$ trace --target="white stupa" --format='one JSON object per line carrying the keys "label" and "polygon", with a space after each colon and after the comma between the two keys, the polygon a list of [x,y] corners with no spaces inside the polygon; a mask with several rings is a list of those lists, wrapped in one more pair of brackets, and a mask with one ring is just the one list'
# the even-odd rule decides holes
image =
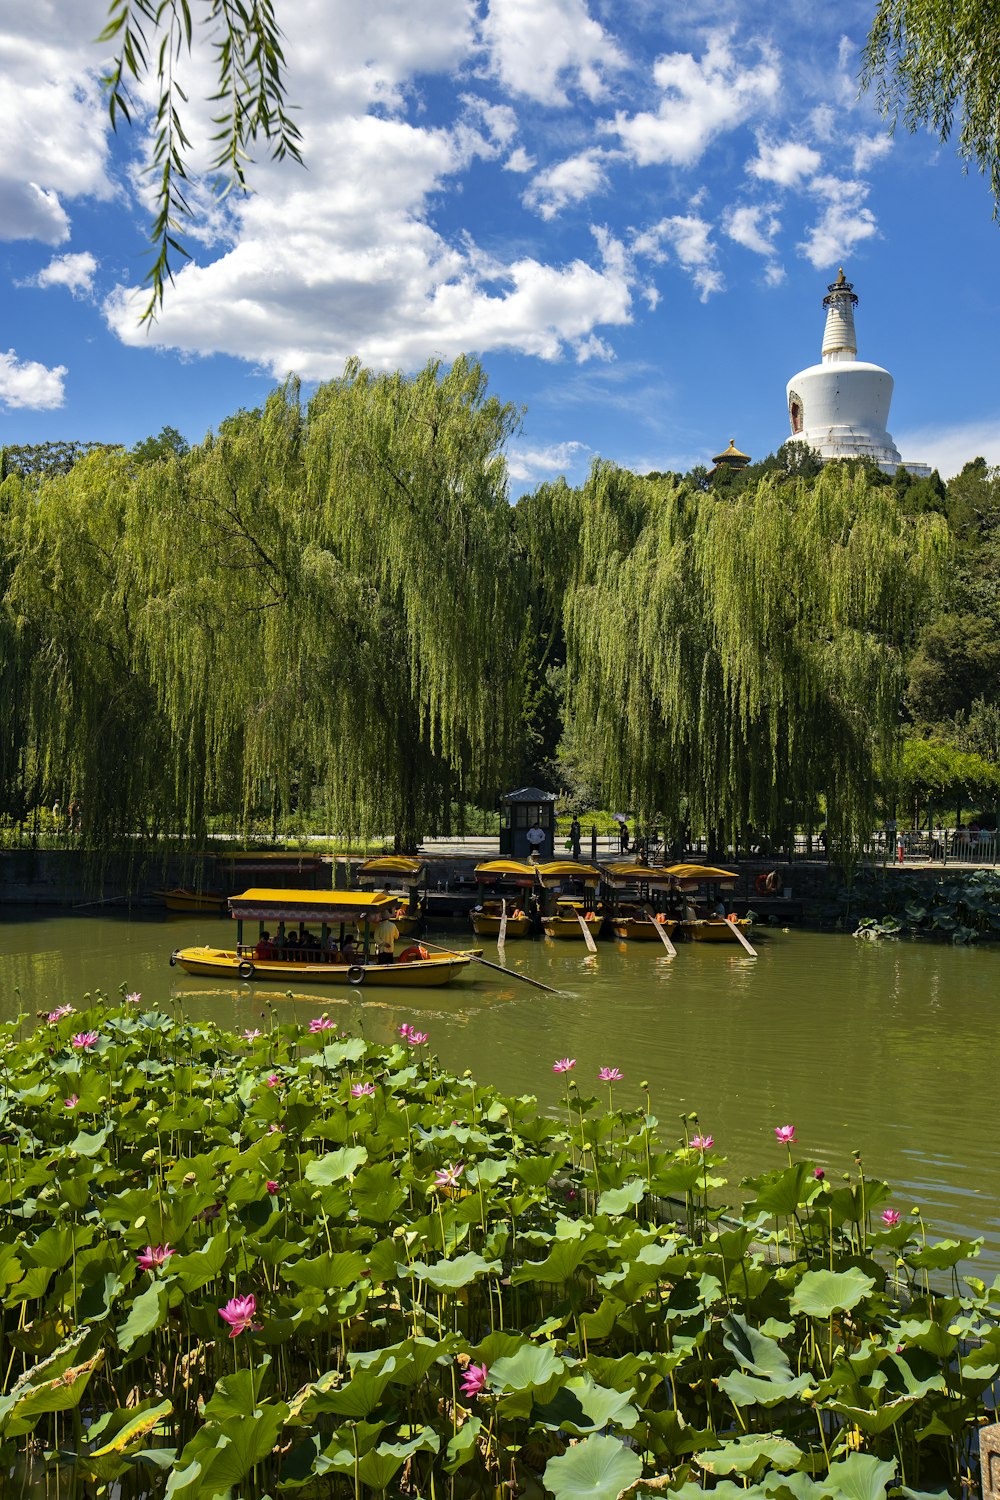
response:
{"label": "white stupa", "polygon": [[927,465],[903,460],[886,428],[894,384],[892,376],[882,367],[858,360],[853,310],[859,301],[841,266],[837,282],[830,284],[823,304],[827,311],[822,350],[822,362],[799,372],[788,383],[786,389],[792,439],[810,445],[824,460],[870,458],[885,472],[892,474],[901,466],[914,476],[925,477],[931,472]]}

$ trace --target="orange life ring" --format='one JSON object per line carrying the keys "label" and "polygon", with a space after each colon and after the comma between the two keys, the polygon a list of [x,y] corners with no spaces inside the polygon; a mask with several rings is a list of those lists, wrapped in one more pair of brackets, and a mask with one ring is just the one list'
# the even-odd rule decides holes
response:
{"label": "orange life ring", "polygon": [[411,945],[398,956],[397,962],[402,963],[410,962],[427,959],[430,956],[428,950],[421,945]]}
{"label": "orange life ring", "polygon": [[755,878],[755,892],[760,895],[779,895],[783,887],[783,879],[778,871],[773,870],[767,873],[762,872]]}

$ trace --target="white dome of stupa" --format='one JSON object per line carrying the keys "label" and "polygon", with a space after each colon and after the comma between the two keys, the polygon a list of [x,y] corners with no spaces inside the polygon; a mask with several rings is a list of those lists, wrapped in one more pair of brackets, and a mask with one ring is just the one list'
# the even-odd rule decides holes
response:
{"label": "white dome of stupa", "polygon": [[892,475],[900,465],[916,476],[930,475],[928,465],[903,460],[887,428],[894,383],[891,375],[882,367],[858,360],[853,310],[859,301],[841,266],[837,281],[829,286],[823,304],[827,311],[820,363],[800,371],[787,383],[786,392],[792,438],[816,450],[824,460],[867,458]]}

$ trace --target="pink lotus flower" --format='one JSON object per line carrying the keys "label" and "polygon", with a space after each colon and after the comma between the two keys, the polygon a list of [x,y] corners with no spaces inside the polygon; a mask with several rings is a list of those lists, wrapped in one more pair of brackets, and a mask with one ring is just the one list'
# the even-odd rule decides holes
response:
{"label": "pink lotus flower", "polygon": [[824,1169],[820,1167],[815,1167],[813,1174],[814,1178],[818,1181],[823,1181],[825,1178],[825,1173]]}
{"label": "pink lotus flower", "polygon": [[47,1014],[47,1019],[50,1024],[54,1024],[69,1015],[75,1013],[75,1009],[72,1005],[66,1004]]}
{"label": "pink lotus flower", "polygon": [[783,1125],[774,1128],[774,1132],[779,1143],[789,1145],[797,1141],[794,1125]]}
{"label": "pink lotus flower", "polygon": [[315,1034],[330,1029],[336,1029],[336,1022],[324,1015],[310,1020],[309,1025],[309,1030],[310,1034]]}
{"label": "pink lotus flower", "polygon": [[79,1095],[73,1094],[64,1100],[64,1107],[68,1110],[74,1110],[79,1103]]}
{"label": "pink lotus flower", "polygon": [[358,1099],[366,1097],[374,1097],[375,1093],[374,1083],[366,1082],[351,1085],[351,1094],[353,1098]]}
{"label": "pink lotus flower", "polygon": [[599,1081],[606,1082],[614,1082],[623,1080],[623,1073],[616,1067],[601,1067],[598,1075]]}
{"label": "pink lotus flower", "polygon": [[71,1038],[71,1044],[74,1049],[88,1051],[96,1044],[99,1039],[99,1034],[94,1031],[89,1031],[76,1034]]}
{"label": "pink lotus flower", "polygon": [[266,1183],[266,1188],[269,1195],[273,1196],[277,1195],[279,1188],[279,1183],[275,1180],[268,1180]]}
{"label": "pink lotus flower", "polygon": [[130,992],[125,995],[124,1002],[127,1005],[138,1005],[141,1001],[141,992]]}
{"label": "pink lotus flower", "polygon": [[437,1171],[435,1175],[435,1185],[440,1188],[456,1188],[459,1184],[459,1180],[464,1170],[464,1165],[460,1162],[453,1166],[449,1164]]}
{"label": "pink lotus flower", "polygon": [[571,1071],[575,1066],[576,1060],[568,1057],[556,1060],[553,1065],[552,1071],[558,1073],[565,1073]]}
{"label": "pink lotus flower", "polygon": [[424,1045],[429,1039],[429,1033],[421,1032],[410,1027],[406,1035],[406,1040],[408,1044],[414,1047],[418,1047]]}
{"label": "pink lotus flower", "polygon": [[709,1150],[714,1144],[714,1137],[710,1135],[704,1136],[699,1134],[692,1137],[690,1141],[690,1146],[695,1149],[703,1152]]}
{"label": "pink lotus flower", "polygon": [[403,1022],[398,1028],[398,1033],[403,1039],[407,1038],[411,1028],[409,1023]]}
{"label": "pink lotus flower", "polygon": [[881,1215],[881,1220],[888,1228],[892,1228],[898,1225],[901,1219],[901,1212],[891,1209],[885,1209]]}
{"label": "pink lotus flower", "polygon": [[481,1365],[470,1364],[463,1376],[460,1388],[462,1396],[469,1398],[479,1395],[485,1388],[488,1377],[488,1368],[485,1364]]}
{"label": "pink lotus flower", "polygon": [[137,1256],[137,1261],[140,1268],[148,1272],[152,1272],[161,1269],[175,1252],[169,1244],[154,1247],[148,1244],[145,1250]]}
{"label": "pink lotus flower", "polygon": [[247,1042],[252,1042],[260,1037],[262,1034],[261,1030],[257,1029],[245,1029],[242,1034],[243,1039]]}
{"label": "pink lotus flower", "polygon": [[284,1133],[284,1127],[277,1122],[271,1122],[268,1127],[268,1134]]}
{"label": "pink lotus flower", "polygon": [[267,1077],[266,1081],[267,1087],[274,1088],[280,1085],[281,1081],[280,1076],[274,1073],[273,1073]]}
{"label": "pink lotus flower", "polygon": [[256,1298],[251,1294],[244,1297],[235,1297],[229,1300],[225,1307],[219,1309],[220,1318],[230,1326],[229,1338],[234,1339],[247,1330],[256,1330],[261,1326],[253,1322],[256,1312]]}

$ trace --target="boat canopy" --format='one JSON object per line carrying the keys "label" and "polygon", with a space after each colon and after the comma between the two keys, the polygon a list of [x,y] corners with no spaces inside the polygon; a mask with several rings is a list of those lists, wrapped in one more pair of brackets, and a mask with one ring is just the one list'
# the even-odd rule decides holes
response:
{"label": "boat canopy", "polygon": [[513,880],[530,884],[534,883],[537,866],[512,859],[497,859],[480,863],[475,866],[474,873],[478,883],[487,884],[503,880]]}
{"label": "boat canopy", "polygon": [[363,862],[358,868],[356,873],[359,881],[368,881],[383,880],[388,877],[396,877],[408,886],[416,886],[422,882],[425,871],[424,861],[412,857],[391,855],[374,857]]}
{"label": "boat canopy", "polygon": [[329,891],[253,888],[229,899],[231,917],[240,920],[287,921],[319,921],[327,923],[352,923],[365,917],[378,916],[386,909],[398,905],[398,900],[389,893],[333,890]]}
{"label": "boat canopy", "polygon": [[665,873],[673,878],[679,885],[691,887],[704,883],[722,883],[735,888],[737,873],[719,868],[697,864],[683,863],[667,867]]}
{"label": "boat canopy", "polygon": [[588,886],[598,886],[602,873],[596,866],[572,860],[557,860],[537,864],[535,868],[542,884],[547,887],[555,886],[564,881],[574,880]]}
{"label": "boat canopy", "polygon": [[663,867],[654,867],[633,862],[619,861],[602,866],[604,876],[609,885],[622,886],[645,884],[652,887],[666,888],[673,883],[673,877],[669,871]]}

